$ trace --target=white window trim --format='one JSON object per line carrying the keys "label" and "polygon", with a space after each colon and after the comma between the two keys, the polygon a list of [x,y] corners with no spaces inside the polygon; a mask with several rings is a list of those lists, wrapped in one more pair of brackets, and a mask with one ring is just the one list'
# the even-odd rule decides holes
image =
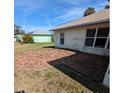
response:
{"label": "white window trim", "polygon": [[106,42],[105,49],[107,49],[108,44],[110,36],[109,34]]}
{"label": "white window trim", "polygon": [[93,49],[95,46],[96,38],[98,30],[98,25],[96,28],[96,32],[94,38],[93,47],[92,45]]}
{"label": "white window trim", "polygon": [[94,49],[95,49],[98,50],[96,49],[102,50],[106,50],[106,51],[110,50],[106,48],[94,47],[94,48],[89,46],[85,46],[85,48]]}
{"label": "white window trim", "polygon": [[[108,49],[107,48],[107,47],[109,39],[109,35],[108,33],[108,37],[97,37],[97,35],[99,27],[97,25],[95,35],[94,37],[87,37],[87,29],[86,32],[85,38],[84,47],[85,47],[97,49],[103,49],[110,50]],[[98,38],[106,38],[107,40],[104,47],[105,48],[95,47],[96,39]],[[93,44],[92,46],[87,46],[85,45],[86,39],[87,38],[93,38],[94,39]]]}
{"label": "white window trim", "polygon": [[[59,37],[60,37],[59,40],[60,45],[62,45],[64,45],[65,43],[65,39],[64,41],[64,43],[63,44],[61,43],[61,39],[63,38],[64,40],[65,38],[65,33],[63,32],[61,33],[59,33]],[[60,34],[64,34],[64,37],[62,37],[61,36]]]}

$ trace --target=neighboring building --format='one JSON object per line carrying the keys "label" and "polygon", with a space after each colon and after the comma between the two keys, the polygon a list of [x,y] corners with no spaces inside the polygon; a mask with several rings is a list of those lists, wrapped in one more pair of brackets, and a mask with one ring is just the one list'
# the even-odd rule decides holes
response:
{"label": "neighboring building", "polygon": [[36,30],[29,33],[30,34],[31,34],[33,38],[33,40],[35,43],[40,42],[52,42],[52,35],[50,31]]}
{"label": "neighboring building", "polygon": [[[66,24],[64,24],[53,29],[50,31],[54,31],[54,33],[55,47],[64,48],[66,48],[80,51],[88,53],[101,55],[105,56],[109,56],[109,44],[110,40],[109,35],[109,26],[110,28],[109,19],[109,9],[105,9],[97,13],[95,13],[93,14],[82,18],[78,20],[76,20]],[[110,83],[105,83],[108,84]],[[108,76],[107,78],[109,78]]]}

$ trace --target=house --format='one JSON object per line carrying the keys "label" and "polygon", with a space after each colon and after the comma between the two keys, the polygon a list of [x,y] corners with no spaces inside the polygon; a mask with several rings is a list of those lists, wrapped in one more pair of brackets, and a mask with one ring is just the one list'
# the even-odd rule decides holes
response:
{"label": "house", "polygon": [[[106,56],[109,56],[109,44],[110,40],[109,35],[109,29],[110,25],[109,16],[109,9],[105,9],[101,11],[85,17],[73,21],[59,26],[51,30],[52,31],[54,31],[54,33],[55,47],[64,48],[66,48],[76,50],[83,52],[94,54]],[[110,75],[106,74],[103,83],[104,84],[107,86],[109,86],[109,76]],[[108,69],[106,73],[108,73],[109,70]]]}
{"label": "house", "polygon": [[57,47],[63,48],[67,48],[84,52],[89,53],[101,55],[108,56],[109,54],[109,9],[105,9],[101,11],[85,17],[78,20],[73,21],[69,23],[59,26],[51,30],[54,31],[54,35],[55,45]]}
{"label": "house", "polygon": [[30,34],[32,35],[33,39],[33,40],[35,43],[42,42],[52,42],[52,33],[50,31],[46,31],[42,30],[38,29],[40,30],[36,30],[29,33]]}

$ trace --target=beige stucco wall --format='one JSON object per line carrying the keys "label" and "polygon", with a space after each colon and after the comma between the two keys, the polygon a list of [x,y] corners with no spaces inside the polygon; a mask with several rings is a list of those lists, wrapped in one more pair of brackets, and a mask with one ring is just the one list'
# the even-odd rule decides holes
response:
{"label": "beige stucco wall", "polygon": [[[54,38],[55,42],[55,46],[57,47],[68,48],[77,50],[81,50],[82,46],[83,46],[84,42],[85,33],[86,29],[67,29],[69,30],[64,30],[55,32],[55,40]],[[65,40],[64,45],[61,45],[60,42],[60,36],[59,38],[60,34],[60,33],[64,32],[65,34]]]}
{"label": "beige stucco wall", "polygon": [[[103,24],[99,24],[88,26],[82,27],[78,27],[66,29],[55,31],[54,32],[55,47],[66,48],[77,50],[88,53],[96,54],[101,55],[109,55],[109,50],[107,49],[96,48],[86,47],[85,44],[86,30],[88,28],[96,28],[96,26],[101,27],[106,27],[110,25],[107,23],[101,23]],[[64,33],[63,32],[65,33],[65,41],[64,45],[61,45],[60,42],[60,33]]]}

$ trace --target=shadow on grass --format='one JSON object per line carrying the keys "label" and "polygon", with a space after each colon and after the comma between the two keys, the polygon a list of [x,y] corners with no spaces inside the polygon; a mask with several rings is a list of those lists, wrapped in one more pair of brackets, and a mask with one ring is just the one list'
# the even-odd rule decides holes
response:
{"label": "shadow on grass", "polygon": [[77,52],[76,54],[66,57],[62,58],[52,61],[48,62],[48,63],[64,73],[73,79],[77,81],[84,86],[91,90],[95,93],[109,93],[109,88],[108,88],[103,85],[102,84],[103,79],[107,68],[109,63],[109,58],[107,57],[95,55],[84,53]]}

